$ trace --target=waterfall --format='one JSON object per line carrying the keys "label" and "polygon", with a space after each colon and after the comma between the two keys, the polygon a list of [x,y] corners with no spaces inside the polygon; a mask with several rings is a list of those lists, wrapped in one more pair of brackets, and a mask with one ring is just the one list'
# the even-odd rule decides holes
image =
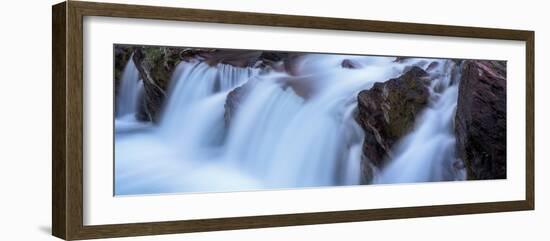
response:
{"label": "waterfall", "polygon": [[374,183],[406,183],[436,181],[465,180],[465,172],[454,168],[456,160],[455,155],[455,140],[453,123],[454,119],[458,93],[458,81],[460,77],[451,74],[455,64],[451,61],[440,61],[439,68],[434,71],[438,77],[432,83],[430,88],[431,96],[431,102],[416,121],[416,125],[412,132],[405,136],[395,149],[395,156],[379,175],[375,176]]}
{"label": "waterfall", "polygon": [[[274,70],[262,71],[258,68],[242,68],[224,64],[210,65],[198,59],[180,63],[177,67],[169,87],[167,101],[163,110],[160,123],[153,129],[128,135],[115,135],[115,191],[117,195],[177,192],[196,192],[229,191],[346,185],[360,184],[361,174],[360,166],[364,133],[354,118],[357,104],[357,95],[361,90],[368,89],[375,83],[397,77],[411,64],[419,65],[426,69],[429,61],[421,59],[412,59],[403,63],[395,62],[393,57],[357,56],[309,54],[295,59],[293,73],[279,72]],[[418,119],[412,132],[401,140],[395,150],[395,158],[373,178],[376,183],[428,181],[460,179],[449,173],[448,163],[454,161],[454,137],[451,126],[457,97],[457,85],[451,81],[449,61],[441,60],[438,68],[429,72],[434,76],[438,75],[430,87],[432,96],[429,106]],[[245,93],[229,123],[224,119],[227,97],[230,92],[246,84]],[[341,67],[344,60],[353,61],[358,68]]]}
{"label": "waterfall", "polygon": [[[171,139],[203,140],[207,138],[219,139],[221,130],[225,126],[216,124],[223,119],[225,97],[229,91],[245,82],[249,79],[258,74],[257,69],[249,68],[239,68],[224,64],[219,64],[215,66],[211,66],[201,61],[193,60],[190,62],[183,62],[178,65],[175,72],[176,73],[171,82],[172,86],[162,120],[160,127]],[[190,145],[199,144],[199,142],[189,143]]]}
{"label": "waterfall", "polygon": [[143,85],[142,81],[139,77],[139,73],[131,56],[128,62],[123,71],[120,83],[119,93],[117,97],[116,104],[116,118],[133,118],[138,109],[139,97],[140,93],[143,89]]}
{"label": "waterfall", "polygon": [[355,119],[355,114],[357,109],[356,102],[351,102],[352,104],[348,105],[347,109],[344,115],[344,119],[342,131],[344,136],[344,144],[345,156],[343,166],[340,172],[341,180],[338,181],[344,185],[355,185],[361,181],[361,173],[357,170],[361,170],[361,160],[364,135],[363,131]]}
{"label": "waterfall", "polygon": [[245,101],[237,112],[234,123],[230,128],[226,151],[229,160],[240,165],[251,173],[261,176],[266,175],[267,163],[267,158],[273,155],[275,141],[280,140],[284,130],[289,123],[303,105],[303,99],[298,96],[288,87],[285,91],[279,84],[274,81],[265,80],[258,83],[247,97],[249,101]]}
{"label": "waterfall", "polygon": [[140,78],[138,69],[136,67],[131,55],[124,69],[120,81],[120,85],[118,93],[116,97],[115,120],[115,132],[126,132],[138,130],[150,126],[146,123],[140,122],[136,119],[136,114],[138,111],[140,104],[141,96],[143,92],[143,82]]}

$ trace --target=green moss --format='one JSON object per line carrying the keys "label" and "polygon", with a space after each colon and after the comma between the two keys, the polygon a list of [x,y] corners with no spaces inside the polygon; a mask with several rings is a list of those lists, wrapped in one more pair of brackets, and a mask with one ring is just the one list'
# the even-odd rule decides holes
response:
{"label": "green moss", "polygon": [[[145,57],[144,61],[145,61],[152,64],[159,62],[161,59],[162,61],[163,54],[162,47],[145,47],[144,46],[143,51]],[[154,66],[156,65],[151,65]]]}
{"label": "green moss", "polygon": [[167,88],[173,71],[175,67],[180,61],[180,52],[184,50],[180,48],[160,47],[143,47],[142,50],[143,56],[144,54],[142,63],[148,68],[150,75],[155,83],[157,85],[164,90]]}

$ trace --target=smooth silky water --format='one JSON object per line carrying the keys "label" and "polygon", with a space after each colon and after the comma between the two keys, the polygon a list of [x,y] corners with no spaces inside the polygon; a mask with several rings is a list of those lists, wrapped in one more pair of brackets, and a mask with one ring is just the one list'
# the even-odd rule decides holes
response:
{"label": "smooth silky water", "polygon": [[[417,65],[426,69],[428,64],[434,61],[440,62],[437,68],[428,72],[436,77],[432,82],[430,103],[418,116],[414,129],[394,147],[393,157],[384,169],[376,171],[373,180],[375,184],[455,180],[464,179],[464,173],[455,171],[454,136],[452,125],[457,98],[457,85],[450,73],[454,63],[450,60],[409,59],[401,63],[394,62],[394,57],[353,56],[312,54],[301,57],[295,64],[292,75],[272,70],[266,72],[256,68],[240,68],[224,64],[212,66],[198,60],[179,63],[174,74],[160,121],[157,125],[140,122],[133,117],[138,109],[143,84],[132,60],[126,66],[117,98],[117,112],[115,116],[115,195],[171,193],[176,192],[214,192],[352,185],[360,184],[363,131],[354,119],[359,91],[370,88],[374,83],[398,77],[406,66]],[[227,127],[224,117],[226,99],[229,92],[245,84],[248,90]],[[353,61],[361,67],[356,69],[343,68],[341,64],[345,58]]]}

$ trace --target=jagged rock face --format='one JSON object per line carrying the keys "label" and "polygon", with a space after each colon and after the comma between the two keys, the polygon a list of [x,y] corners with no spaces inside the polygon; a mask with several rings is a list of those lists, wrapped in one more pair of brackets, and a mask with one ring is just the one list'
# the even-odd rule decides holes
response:
{"label": "jagged rock face", "polygon": [[506,178],[506,61],[490,61],[468,60],[463,65],[459,89],[455,123],[455,130],[457,141],[457,154],[465,163],[467,169],[468,179],[501,179]]}
{"label": "jagged rock face", "polygon": [[412,128],[417,115],[425,106],[428,102],[429,96],[429,91],[426,85],[429,78],[427,73],[421,68],[414,66],[404,74],[397,78],[382,82],[376,83],[371,89],[361,91],[358,96],[358,110],[356,115],[356,119],[363,129],[365,133],[365,137],[363,145],[363,154],[364,156],[362,166],[364,176],[369,176],[367,165],[367,160],[376,167],[380,167],[384,166],[385,162],[391,155],[391,149],[394,144]]}
{"label": "jagged rock face", "polygon": [[160,112],[165,100],[167,87],[168,87],[172,75],[177,65],[182,60],[182,48],[158,47],[139,47],[135,49],[133,59],[143,81],[144,90],[143,105],[138,114],[138,118],[142,120],[157,122],[160,118]]}

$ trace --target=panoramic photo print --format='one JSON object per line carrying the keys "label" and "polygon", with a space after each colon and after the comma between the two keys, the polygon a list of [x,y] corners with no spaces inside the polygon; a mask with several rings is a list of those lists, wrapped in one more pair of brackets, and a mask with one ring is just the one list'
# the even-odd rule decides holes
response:
{"label": "panoramic photo print", "polygon": [[114,49],[114,195],[247,191],[365,185],[506,179],[506,61],[389,56],[381,56],[182,47],[150,46],[115,44]]}

